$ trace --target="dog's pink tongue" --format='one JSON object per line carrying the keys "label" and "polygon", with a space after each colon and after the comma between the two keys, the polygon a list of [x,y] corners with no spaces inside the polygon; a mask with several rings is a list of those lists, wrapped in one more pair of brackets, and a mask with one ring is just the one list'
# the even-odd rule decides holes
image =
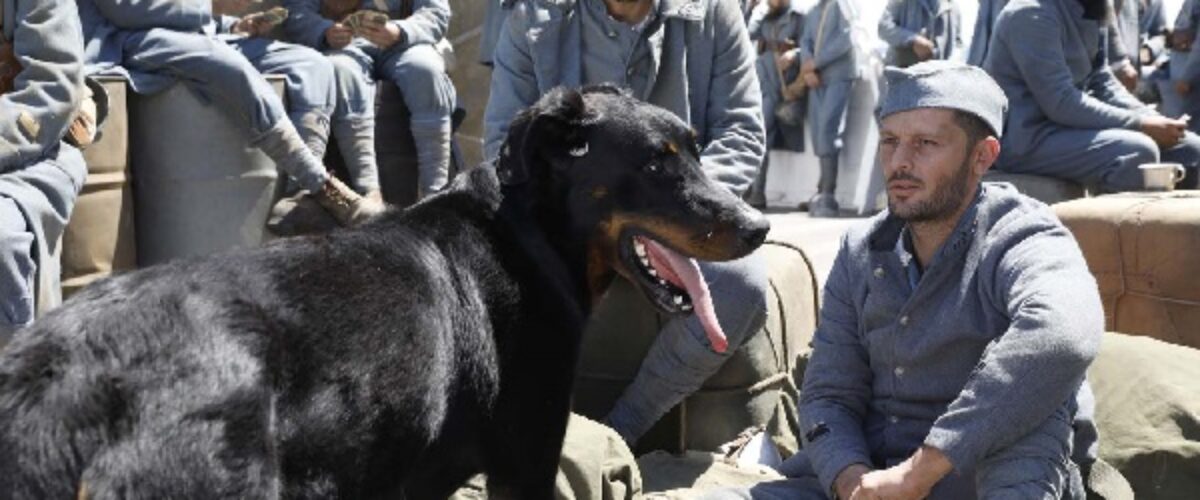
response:
{"label": "dog's pink tongue", "polygon": [[685,289],[689,295],[695,311],[703,327],[714,350],[719,353],[723,353],[727,349],[728,341],[718,321],[707,284],[699,267],[694,259],[685,257],[663,246],[652,240],[645,239],[651,257],[651,261],[658,265],[663,259],[670,268],[670,273],[664,273],[664,278],[672,283]]}

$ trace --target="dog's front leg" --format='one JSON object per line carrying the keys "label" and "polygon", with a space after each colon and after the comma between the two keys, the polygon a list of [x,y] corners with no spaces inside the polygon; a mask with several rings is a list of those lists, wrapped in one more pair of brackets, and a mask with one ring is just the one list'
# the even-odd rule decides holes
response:
{"label": "dog's front leg", "polygon": [[497,414],[498,420],[487,453],[488,494],[490,499],[539,500],[552,500],[561,451],[569,414],[569,383],[549,384],[559,386],[551,388],[543,381],[541,390],[522,394],[505,412]]}

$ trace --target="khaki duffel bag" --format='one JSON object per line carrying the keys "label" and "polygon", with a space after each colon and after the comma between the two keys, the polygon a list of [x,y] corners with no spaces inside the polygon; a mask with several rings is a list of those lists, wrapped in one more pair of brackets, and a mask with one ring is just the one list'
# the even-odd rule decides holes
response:
{"label": "khaki duffel bag", "polygon": [[1098,283],[1105,310],[1107,330],[1149,336],[1177,344],[1200,348],[1200,190],[1168,193],[1129,193],[1076,200],[1055,205],[1054,209],[1076,238]]}
{"label": "khaki duffel bag", "polygon": [[[817,316],[817,286],[810,262],[797,246],[781,241],[768,241],[759,251],[765,255],[770,275],[771,291],[765,328],[736,351],[723,368],[715,374],[695,393],[662,418],[638,443],[638,454],[653,450],[665,450],[680,453],[686,450],[716,451],[719,446],[734,439],[740,431],[752,426],[765,426],[769,436],[785,456],[795,452],[799,445],[795,407],[797,401],[796,374],[802,374]],[[626,280],[618,279],[594,310],[591,323],[584,336],[579,372],[574,397],[574,411],[594,419],[601,420],[636,374],[645,355],[665,320]]]}
{"label": "khaki duffel bag", "polygon": [[1096,420],[1100,433],[1100,457],[1115,466],[1130,484],[1137,500],[1200,498],[1200,354],[1200,350],[1171,344],[1146,337],[1108,333],[1104,336],[1100,354],[1089,370],[1089,377],[1097,399]]}

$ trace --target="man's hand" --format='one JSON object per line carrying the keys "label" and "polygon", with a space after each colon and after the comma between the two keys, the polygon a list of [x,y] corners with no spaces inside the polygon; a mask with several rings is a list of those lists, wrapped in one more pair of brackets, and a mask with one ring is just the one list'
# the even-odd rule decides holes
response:
{"label": "man's hand", "polygon": [[859,486],[850,498],[852,500],[872,500],[876,499],[897,500],[920,500],[927,497],[935,484],[953,470],[953,466],[940,450],[929,447],[922,447],[909,459],[888,469],[870,472],[862,476]]}
{"label": "man's hand", "polygon": [[797,61],[797,51],[793,50],[785,50],[787,51],[780,52],[777,57],[776,62],[778,68],[781,72],[789,69]]}
{"label": "man's hand", "polygon": [[1174,85],[1175,91],[1179,94],[1185,96],[1190,93],[1190,83],[1187,81],[1180,80],[1182,81],[1176,81]]}
{"label": "man's hand", "polygon": [[803,61],[801,68],[801,76],[809,88],[816,88],[820,86],[821,82],[819,74],[815,66],[815,61],[811,59]]}
{"label": "man's hand", "polygon": [[834,480],[834,488],[837,498],[844,500],[850,499],[858,488],[864,475],[872,471],[871,467],[861,464],[852,464],[841,471]]}
{"label": "man's hand", "polygon": [[816,88],[820,87],[822,83],[819,74],[816,70],[801,74],[804,79],[806,86],[810,88]]}
{"label": "man's hand", "polygon": [[376,26],[368,24],[362,26],[362,36],[373,44],[382,49],[387,49],[394,45],[403,41],[404,35],[397,24],[389,22],[380,26]]}
{"label": "man's hand", "polygon": [[1142,116],[1140,128],[1142,132],[1149,136],[1162,148],[1169,148],[1174,146],[1184,137],[1187,121],[1170,118],[1159,115]]}
{"label": "man's hand", "polygon": [[912,42],[912,49],[917,58],[922,61],[927,60],[933,57],[935,47],[932,41],[921,35],[917,35]]}
{"label": "man's hand", "polygon": [[353,30],[341,23],[336,23],[326,30],[324,37],[327,45],[333,49],[341,49],[350,44],[353,38]]}
{"label": "man's hand", "polygon": [[1114,73],[1116,77],[1126,89],[1133,93],[1136,90],[1139,76],[1137,71],[1131,63],[1126,59],[1123,63]]}

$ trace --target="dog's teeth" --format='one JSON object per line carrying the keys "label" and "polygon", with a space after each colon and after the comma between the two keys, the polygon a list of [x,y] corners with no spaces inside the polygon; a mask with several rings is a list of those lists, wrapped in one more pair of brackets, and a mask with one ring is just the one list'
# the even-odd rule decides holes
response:
{"label": "dog's teeth", "polygon": [[690,304],[684,304],[680,307],[685,311],[689,311],[692,310],[692,305]]}
{"label": "dog's teeth", "polygon": [[650,267],[650,263],[647,258],[643,258],[639,261],[646,267]]}
{"label": "dog's teeth", "polygon": [[638,256],[644,259],[646,256],[646,251],[644,245],[638,242],[635,242],[635,251]]}
{"label": "dog's teeth", "polygon": [[674,303],[677,305],[682,305],[683,301],[683,297],[678,295],[674,296]]}
{"label": "dog's teeth", "polygon": [[657,271],[652,268],[647,270],[649,271],[648,272],[651,276],[656,277],[658,276]]}
{"label": "dog's teeth", "polygon": [[666,286],[667,284],[667,282],[663,279],[659,279],[658,282],[661,285]]}

